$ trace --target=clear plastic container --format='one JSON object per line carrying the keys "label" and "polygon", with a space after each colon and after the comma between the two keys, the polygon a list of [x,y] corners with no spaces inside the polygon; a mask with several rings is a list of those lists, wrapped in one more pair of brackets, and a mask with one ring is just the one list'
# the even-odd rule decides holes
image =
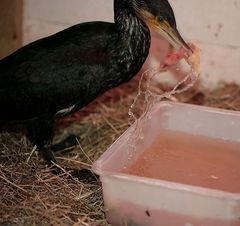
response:
{"label": "clear plastic container", "polygon": [[[103,193],[107,219],[109,223],[115,226],[221,226],[240,226],[240,194],[227,192],[201,187],[155,179],[135,176],[126,174],[120,172],[127,164],[131,164],[128,158],[128,138],[131,134],[133,127],[132,125],[93,165],[94,172],[100,175],[103,189]],[[169,102],[161,102],[154,107],[151,114],[151,118],[143,126],[144,139],[140,139],[136,145],[137,150],[133,153],[132,160],[136,159],[154,140],[162,129],[167,129],[215,138],[238,142],[240,143],[240,113],[236,112],[186,104]]]}

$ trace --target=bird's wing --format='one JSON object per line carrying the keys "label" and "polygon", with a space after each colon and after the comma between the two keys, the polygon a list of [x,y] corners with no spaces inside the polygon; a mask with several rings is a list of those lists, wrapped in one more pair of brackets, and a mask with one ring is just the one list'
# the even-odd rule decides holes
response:
{"label": "bird's wing", "polygon": [[98,83],[97,78],[99,73],[104,73],[104,69],[108,61],[108,56],[107,43],[111,42],[112,34],[114,34],[112,23],[96,22],[94,23],[88,23],[77,25],[51,36],[35,42],[22,48],[11,55],[0,61],[0,105],[2,110],[0,110],[0,116],[9,118],[9,120],[27,119],[49,113],[55,113],[64,108],[70,107],[77,102],[79,106],[84,104],[90,101],[92,89],[88,89],[94,82],[97,90]]}

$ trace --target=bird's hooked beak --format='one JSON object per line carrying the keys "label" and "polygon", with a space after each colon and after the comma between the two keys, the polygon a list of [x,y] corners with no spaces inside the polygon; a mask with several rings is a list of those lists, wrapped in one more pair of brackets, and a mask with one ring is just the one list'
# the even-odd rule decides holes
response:
{"label": "bird's hooked beak", "polygon": [[191,48],[189,46],[184,40],[181,36],[175,24],[172,27],[170,24],[167,20],[160,17],[156,17],[154,16],[150,13],[144,10],[140,10],[140,15],[145,22],[152,28],[168,40],[174,47],[179,48],[184,48],[185,50],[193,52]]}
{"label": "bird's hooked beak", "polygon": [[180,34],[176,27],[172,27],[167,21],[163,19],[155,18],[154,21],[150,20],[149,22],[151,27],[167,39],[174,47],[179,48],[183,47],[184,48],[188,51],[192,51],[190,47],[188,45],[184,40]]}

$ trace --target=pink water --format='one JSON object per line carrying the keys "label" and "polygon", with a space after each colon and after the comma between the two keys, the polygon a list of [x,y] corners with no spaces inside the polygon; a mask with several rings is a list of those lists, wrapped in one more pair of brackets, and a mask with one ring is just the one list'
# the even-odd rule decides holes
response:
{"label": "pink water", "polygon": [[123,170],[123,172],[135,175],[159,179],[193,185],[226,191],[236,193],[240,193],[240,143],[208,138],[203,136],[193,135],[185,133],[165,130],[161,132],[161,133],[149,148],[144,151],[136,161],[128,168]]}

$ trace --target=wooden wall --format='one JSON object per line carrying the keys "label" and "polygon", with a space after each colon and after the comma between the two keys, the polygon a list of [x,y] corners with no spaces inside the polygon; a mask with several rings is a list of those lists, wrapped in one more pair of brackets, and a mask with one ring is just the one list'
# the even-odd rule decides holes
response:
{"label": "wooden wall", "polygon": [[21,46],[22,42],[22,29],[23,7],[23,0],[0,0],[0,59],[7,55],[8,55]]}

